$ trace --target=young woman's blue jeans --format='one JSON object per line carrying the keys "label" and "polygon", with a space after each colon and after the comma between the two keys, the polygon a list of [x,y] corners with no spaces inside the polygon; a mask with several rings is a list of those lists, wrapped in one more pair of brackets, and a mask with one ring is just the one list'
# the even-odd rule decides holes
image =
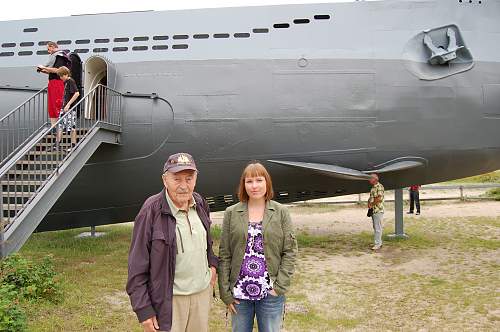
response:
{"label": "young woman's blue jeans", "polygon": [[285,299],[284,295],[278,296],[269,295],[265,298],[257,301],[245,300],[237,300],[241,303],[234,305],[237,313],[232,315],[232,332],[251,332],[254,324],[254,317],[257,317],[258,331],[261,332],[276,332],[280,331],[282,323],[284,310]]}

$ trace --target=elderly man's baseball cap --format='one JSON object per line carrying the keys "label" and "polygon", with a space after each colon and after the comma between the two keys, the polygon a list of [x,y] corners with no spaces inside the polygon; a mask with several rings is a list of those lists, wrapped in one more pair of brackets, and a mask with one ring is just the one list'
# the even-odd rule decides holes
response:
{"label": "elderly man's baseball cap", "polygon": [[193,158],[190,154],[186,153],[177,153],[170,156],[164,165],[163,169],[163,173],[168,172],[176,173],[185,170],[189,170],[198,171],[195,162]]}

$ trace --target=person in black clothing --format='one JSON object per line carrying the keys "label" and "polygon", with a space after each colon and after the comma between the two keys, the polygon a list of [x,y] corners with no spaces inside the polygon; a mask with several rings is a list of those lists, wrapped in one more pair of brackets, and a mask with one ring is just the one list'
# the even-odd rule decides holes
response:
{"label": "person in black clothing", "polygon": [[420,185],[413,185],[409,187],[410,203],[410,211],[406,213],[411,214],[413,214],[415,205],[416,205],[416,215],[420,215],[420,204],[419,193]]}
{"label": "person in black clothing", "polygon": [[[59,119],[63,118],[63,120],[59,123],[57,137],[57,148],[59,148],[59,144],[61,141],[64,130],[66,133],[71,134],[71,147],[66,151],[69,152],[75,147],[76,143],[76,125],[77,113],[76,109],[71,109],[71,107],[78,98],[80,94],[77,87],[76,83],[70,76],[70,71],[67,67],[63,66],[57,69],[57,73],[58,75],[64,83],[64,90],[63,107],[59,114]],[[69,114],[66,116],[64,115]]]}

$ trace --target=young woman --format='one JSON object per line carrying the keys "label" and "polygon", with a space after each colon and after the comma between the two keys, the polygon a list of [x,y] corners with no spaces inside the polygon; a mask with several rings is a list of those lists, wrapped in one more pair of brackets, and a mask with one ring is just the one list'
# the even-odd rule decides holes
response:
{"label": "young woman", "polygon": [[232,315],[232,331],[239,332],[252,332],[254,319],[256,315],[259,332],[272,332],[280,330],[284,310],[285,296],[290,284],[290,280],[294,272],[297,249],[297,244],[288,210],[282,205],[272,200],[273,194],[271,177],[263,165],[257,162],[252,162],[245,168],[241,177],[238,192],[240,202],[226,209],[224,217],[220,248],[219,275],[219,286],[221,298],[228,306],[228,310]]}

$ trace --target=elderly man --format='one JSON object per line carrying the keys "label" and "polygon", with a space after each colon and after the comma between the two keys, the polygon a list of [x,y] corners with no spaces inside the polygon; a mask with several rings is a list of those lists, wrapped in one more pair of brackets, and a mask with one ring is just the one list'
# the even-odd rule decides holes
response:
{"label": "elderly man", "polygon": [[374,233],[374,245],[371,250],[379,250],[382,246],[382,238],[383,226],[382,224],[384,212],[384,189],[383,185],[379,182],[379,178],[377,174],[371,174],[369,181],[372,187],[370,191],[370,196],[368,202],[368,208],[373,209],[372,218]]}
{"label": "elderly man", "polygon": [[213,254],[210,232],[210,221],[208,204],[199,194],[194,192],[198,172],[192,156],[186,153],[179,153],[170,156],[164,166],[162,178],[165,189],[146,200],[135,220],[128,264],[128,279],[126,288],[131,300],[132,307],[142,325],[145,332],[156,331],[208,331],[208,317],[213,289],[216,279],[216,270],[219,259]]}

